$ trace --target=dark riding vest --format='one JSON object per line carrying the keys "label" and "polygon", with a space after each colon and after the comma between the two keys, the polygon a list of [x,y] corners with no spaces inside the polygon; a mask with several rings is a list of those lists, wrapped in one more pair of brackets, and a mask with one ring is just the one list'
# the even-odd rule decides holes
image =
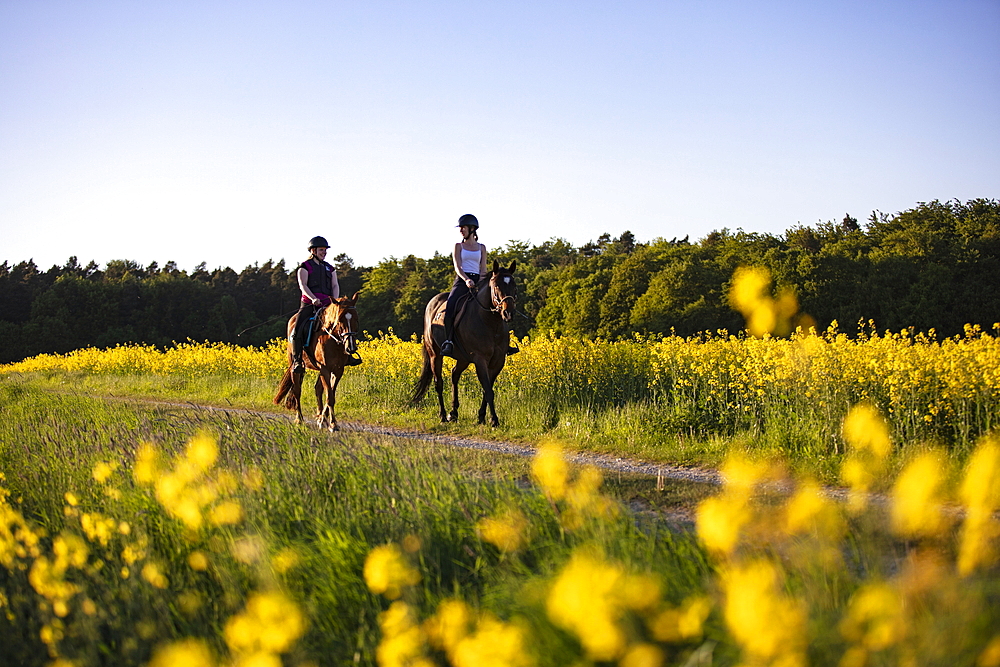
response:
{"label": "dark riding vest", "polygon": [[[305,268],[308,273],[308,277],[306,285],[316,297],[327,303],[332,301],[334,267],[328,263],[324,261],[321,266],[317,266],[311,258],[301,264],[301,268]],[[310,303],[309,298],[302,294],[302,303]]]}

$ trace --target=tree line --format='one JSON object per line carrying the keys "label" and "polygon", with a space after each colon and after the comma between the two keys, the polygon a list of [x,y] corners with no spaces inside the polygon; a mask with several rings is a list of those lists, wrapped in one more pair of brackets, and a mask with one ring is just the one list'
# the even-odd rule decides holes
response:
{"label": "tree line", "polygon": [[[843,332],[852,333],[860,321],[873,320],[877,329],[935,331],[941,336],[956,335],[968,323],[990,328],[1000,317],[1000,203],[989,198],[966,201],[928,202],[892,216],[874,211],[864,224],[851,216],[810,226],[797,225],[778,235],[721,229],[693,242],[687,237],[639,242],[629,230],[613,238],[610,233],[577,247],[558,237],[535,246],[515,240],[491,253],[491,261],[518,262],[519,292],[515,334],[549,330],[561,335],[616,338],[639,334],[694,334],[723,328],[733,332],[744,326],[740,315],[729,307],[727,295],[735,269],[742,265],[766,266],[772,273],[777,288],[788,287],[796,292],[800,306],[823,330],[835,319]],[[284,260],[249,266],[238,273],[230,268],[181,270],[172,262],[144,266],[129,260],[112,260],[102,268],[92,261],[84,267],[74,257],[44,272],[31,261],[0,265],[0,363],[43,352],[65,352],[82,347],[138,342],[163,346],[188,339],[259,345],[284,334],[285,319],[275,316],[295,310],[299,297],[294,266],[286,267]],[[347,254],[334,257],[343,294],[363,290],[358,308],[363,328],[370,332],[392,330],[404,339],[420,332],[424,306],[432,295],[449,288],[453,278],[451,256],[437,253],[432,258],[386,258],[373,267],[357,267]]]}

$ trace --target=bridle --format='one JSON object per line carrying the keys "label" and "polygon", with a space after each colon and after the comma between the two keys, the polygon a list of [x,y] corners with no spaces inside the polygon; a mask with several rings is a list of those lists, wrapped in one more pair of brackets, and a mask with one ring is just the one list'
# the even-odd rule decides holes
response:
{"label": "bridle", "polygon": [[[499,275],[494,275],[489,281],[492,308],[488,308],[482,305],[475,296],[475,290],[473,294],[473,299],[480,307],[489,312],[498,313],[502,313],[504,304],[509,301],[510,302],[509,309],[514,312],[516,303],[516,293],[511,295],[504,295],[496,281]],[[513,280],[511,276],[507,275],[503,277]]]}
{"label": "bridle", "polygon": [[345,351],[349,354],[353,354],[357,348],[357,342],[358,332],[352,327],[356,327],[357,319],[357,312],[354,306],[342,306],[334,302],[329,306],[336,306],[340,311],[334,325],[322,328],[321,332],[329,336],[334,342],[344,345]]}

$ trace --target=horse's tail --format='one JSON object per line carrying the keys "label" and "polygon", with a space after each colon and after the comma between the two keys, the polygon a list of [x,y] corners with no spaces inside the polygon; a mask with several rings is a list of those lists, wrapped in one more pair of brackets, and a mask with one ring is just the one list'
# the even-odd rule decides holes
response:
{"label": "horse's tail", "polygon": [[420,376],[414,387],[414,391],[410,400],[410,404],[415,404],[423,399],[433,380],[433,372],[431,366],[430,356],[426,344],[422,345],[423,359],[423,368]]}
{"label": "horse's tail", "polygon": [[296,409],[296,402],[294,394],[291,390],[293,386],[293,379],[291,365],[286,370],[279,383],[277,392],[273,399],[273,403],[277,405],[281,405],[283,400],[286,407],[290,409]]}

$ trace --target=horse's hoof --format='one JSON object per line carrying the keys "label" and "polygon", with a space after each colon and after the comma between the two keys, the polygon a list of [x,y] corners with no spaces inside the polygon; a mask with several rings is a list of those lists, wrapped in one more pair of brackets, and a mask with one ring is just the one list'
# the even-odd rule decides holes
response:
{"label": "horse's hoof", "polygon": [[336,432],[340,430],[339,425],[335,424],[334,424],[329,427],[329,431],[332,432]]}

